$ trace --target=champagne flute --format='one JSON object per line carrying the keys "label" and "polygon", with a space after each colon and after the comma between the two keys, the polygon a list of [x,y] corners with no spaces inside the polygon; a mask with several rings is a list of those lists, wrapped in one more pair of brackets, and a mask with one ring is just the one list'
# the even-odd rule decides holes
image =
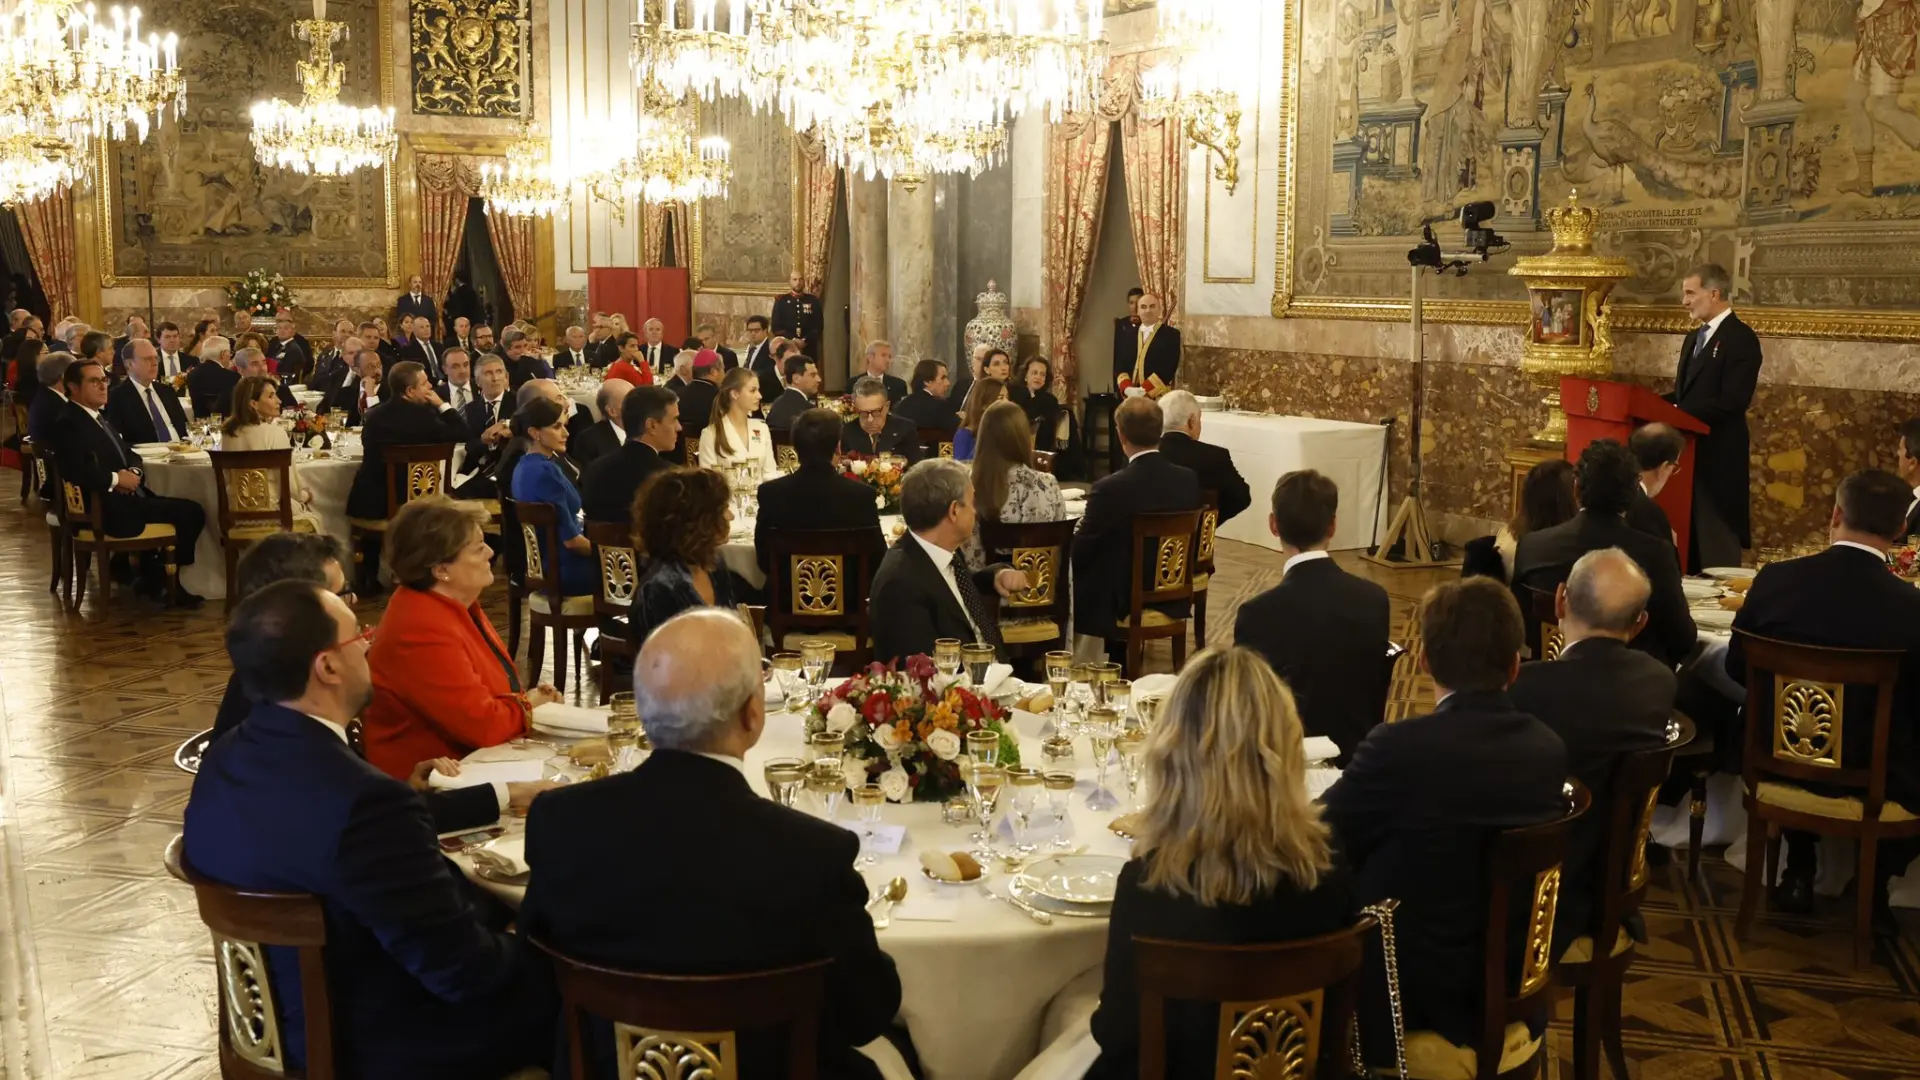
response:
{"label": "champagne flute", "polygon": [[799,691],[806,681],[803,672],[804,657],[798,652],[776,652],[769,662],[776,688],[783,694],[783,706],[787,712],[798,712],[806,706],[805,695]]}
{"label": "champagne flute", "polygon": [[767,760],[764,766],[764,775],[768,789],[776,802],[790,809],[794,808],[798,791],[808,776],[807,763],[796,757],[780,757]]}
{"label": "champagne flute", "polygon": [[937,638],[934,643],[933,659],[936,670],[943,676],[950,679],[958,675],[962,662],[962,644],[959,638]]}
{"label": "champagne flute", "polygon": [[1088,710],[1085,728],[1095,756],[1096,778],[1094,790],[1083,803],[1088,809],[1103,811],[1117,809],[1118,799],[1107,787],[1108,759],[1119,731],[1119,716],[1111,707],[1096,705]]}
{"label": "champagne flute", "polygon": [[1072,737],[1084,719],[1085,713],[1093,699],[1093,685],[1095,677],[1090,665],[1074,665],[1070,671],[1070,680],[1066,693],[1068,707],[1063,726],[1065,734]]}
{"label": "champagne flute", "polygon": [[992,646],[978,642],[961,647],[961,654],[971,688],[983,695],[986,691],[987,673],[993,661],[994,653]]}
{"label": "champagne flute", "polygon": [[1050,735],[1059,729],[1064,701],[1072,669],[1072,652],[1068,651],[1047,651],[1044,656],[1045,677],[1053,702],[1045,734]]}
{"label": "champagne flute", "polygon": [[1006,771],[997,765],[984,766],[976,765],[972,769],[970,782],[975,794],[975,807],[980,830],[971,837],[980,845],[979,851],[990,858],[994,854],[992,824],[1006,779]]}
{"label": "champagne flute", "polygon": [[1144,729],[1150,733],[1156,725],[1162,704],[1162,696],[1155,694],[1149,694],[1135,699],[1132,703],[1133,712]]}
{"label": "champagne flute", "polygon": [[1053,848],[1063,850],[1072,846],[1067,826],[1070,798],[1076,786],[1076,777],[1071,771],[1049,770],[1043,774],[1042,781],[1047,796],[1048,804],[1056,825],[1056,835],[1049,845]]}
{"label": "champagne flute", "polygon": [[611,712],[608,722],[608,746],[610,753],[610,769],[615,772],[626,772],[635,766],[633,759],[637,753],[640,725],[633,692],[619,692],[611,695],[609,701]]}
{"label": "champagne flute", "polygon": [[1039,771],[1031,769],[1016,769],[1008,772],[1007,777],[1009,810],[1012,815],[1015,828],[1015,850],[1023,856],[1032,854],[1036,846],[1030,839],[1030,819],[1043,785],[1043,777]]}
{"label": "champagne flute", "polygon": [[861,823],[862,853],[856,863],[856,869],[866,870],[874,867],[878,861],[873,849],[878,835],[877,827],[880,823],[885,797],[879,785],[875,783],[868,783],[852,789],[851,795]]}
{"label": "champagne flute", "polygon": [[837,650],[831,642],[814,639],[801,642],[802,671],[808,687],[816,696],[823,687]]}
{"label": "champagne flute", "polygon": [[1134,721],[1125,726],[1115,741],[1122,762],[1129,795],[1129,809],[1137,810],[1141,809],[1140,792],[1143,770],[1143,758],[1147,743],[1147,733]]}

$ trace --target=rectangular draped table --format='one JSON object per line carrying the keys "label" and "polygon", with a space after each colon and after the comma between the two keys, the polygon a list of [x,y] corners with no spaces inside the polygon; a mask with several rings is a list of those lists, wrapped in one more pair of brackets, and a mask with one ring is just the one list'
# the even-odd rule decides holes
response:
{"label": "rectangular draped table", "polygon": [[1373,542],[1385,464],[1385,429],[1378,425],[1304,417],[1221,412],[1203,413],[1202,441],[1225,447],[1252,490],[1253,507],[1218,527],[1217,536],[1278,550],[1279,542],[1268,532],[1268,505],[1275,482],[1286,472],[1313,468],[1333,480],[1339,491],[1338,521],[1332,547],[1337,550],[1363,548]]}

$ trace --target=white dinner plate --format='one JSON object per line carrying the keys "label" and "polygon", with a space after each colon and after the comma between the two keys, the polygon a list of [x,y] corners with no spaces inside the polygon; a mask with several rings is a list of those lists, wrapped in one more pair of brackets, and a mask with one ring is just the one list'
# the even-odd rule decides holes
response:
{"label": "white dinner plate", "polygon": [[1702,570],[1706,576],[1719,580],[1725,580],[1745,578],[1752,578],[1757,574],[1757,570],[1743,567],[1709,567]]}
{"label": "white dinner plate", "polygon": [[1015,898],[1049,914],[1082,918],[1109,918],[1111,911],[1111,903],[1097,903],[1083,904],[1060,900],[1040,893],[1024,883],[1021,877],[1009,879],[1008,892]]}
{"label": "white dinner plate", "polygon": [[1126,862],[1122,858],[1100,855],[1062,855],[1043,858],[1032,863],[1018,876],[1018,880],[1028,891],[1067,903],[1080,904],[1111,904],[1116,891],[1118,877]]}
{"label": "white dinner plate", "polygon": [[1693,610],[1692,615],[1697,627],[1718,630],[1728,630],[1732,628],[1736,612],[1714,607]]}
{"label": "white dinner plate", "polygon": [[1717,598],[1722,593],[1723,589],[1719,584],[1704,582],[1683,581],[1682,585],[1683,593],[1690,602]]}

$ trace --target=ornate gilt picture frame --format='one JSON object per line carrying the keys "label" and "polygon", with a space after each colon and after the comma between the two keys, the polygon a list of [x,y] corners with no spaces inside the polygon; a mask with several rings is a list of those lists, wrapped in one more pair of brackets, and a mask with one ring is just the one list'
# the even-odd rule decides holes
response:
{"label": "ornate gilt picture frame", "polygon": [[[729,188],[736,197],[723,200],[695,200],[692,205],[690,246],[690,285],[693,292],[751,295],[781,294],[788,289],[787,275],[802,272],[802,234],[807,212],[803,162],[798,140],[777,115],[765,112],[754,114],[740,99],[722,99],[717,103],[696,105],[696,130],[704,134],[716,131],[730,141],[734,175]],[[784,219],[779,215],[780,208],[737,197],[739,193],[777,190],[784,181],[790,196]],[[772,271],[784,268],[777,280],[768,280]]]}
{"label": "ornate gilt picture frame", "polygon": [[[1408,317],[1405,255],[1426,219],[1443,221],[1467,201],[1494,201],[1495,227],[1513,246],[1480,273],[1435,279],[1425,318],[1440,322],[1526,326],[1532,313],[1506,267],[1551,245],[1539,212],[1575,190],[1605,211],[1599,248],[1634,265],[1613,306],[1614,330],[1680,333],[1689,327],[1677,295],[1687,267],[1712,260],[1730,270],[1741,317],[1763,334],[1845,340],[1920,342],[1920,271],[1910,256],[1920,245],[1920,153],[1900,135],[1920,119],[1900,106],[1894,68],[1914,36],[1838,0],[1674,0],[1409,0],[1284,0],[1289,9],[1283,76],[1274,316],[1401,321]],[[1459,227],[1437,224],[1444,244],[1457,245]],[[1890,123],[1889,108],[1913,123]]]}

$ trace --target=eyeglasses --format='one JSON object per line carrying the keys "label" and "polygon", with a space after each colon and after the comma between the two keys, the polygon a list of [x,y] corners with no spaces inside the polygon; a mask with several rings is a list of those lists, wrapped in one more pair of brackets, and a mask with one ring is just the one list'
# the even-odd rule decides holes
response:
{"label": "eyeglasses", "polygon": [[887,410],[886,405],[878,408],[870,410],[865,410],[855,409],[856,414],[863,419],[880,419],[884,417]]}
{"label": "eyeglasses", "polygon": [[343,649],[349,646],[363,642],[370,645],[375,635],[375,627],[362,625],[355,636],[333,644],[322,650],[323,653],[339,649]]}

